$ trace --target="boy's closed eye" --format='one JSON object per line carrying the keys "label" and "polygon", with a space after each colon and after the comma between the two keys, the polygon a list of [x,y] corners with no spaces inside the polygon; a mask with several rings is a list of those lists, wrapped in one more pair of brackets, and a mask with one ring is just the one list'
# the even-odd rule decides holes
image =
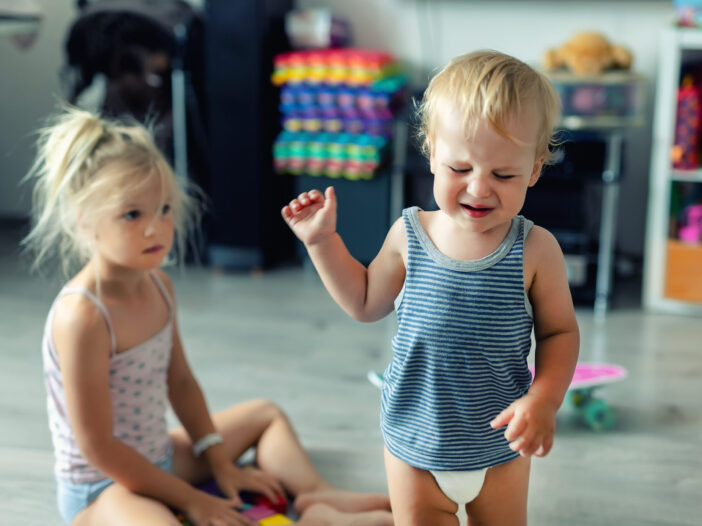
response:
{"label": "boy's closed eye", "polygon": [[515,177],[515,175],[511,174],[502,174],[494,173],[493,175],[497,178],[502,180],[506,180],[511,179]]}

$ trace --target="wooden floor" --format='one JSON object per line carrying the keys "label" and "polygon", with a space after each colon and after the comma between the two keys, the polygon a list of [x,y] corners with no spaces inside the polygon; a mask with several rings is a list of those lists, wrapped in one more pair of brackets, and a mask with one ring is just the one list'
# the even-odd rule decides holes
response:
{"label": "wooden floor", "polygon": [[[348,489],[386,491],[378,421],[379,391],[365,380],[367,370],[382,370],[388,361],[393,319],[365,326],[349,319],[333,304],[313,273],[296,268],[260,274],[218,275],[205,269],[189,268],[184,272],[171,270],[178,294],[180,327],[188,356],[214,411],[255,396],[273,399],[289,413],[320,472],[332,483]],[[696,318],[648,314],[624,301],[610,313],[605,323],[595,323],[587,308],[577,311],[582,335],[581,359],[619,363],[629,369],[629,378],[600,392],[618,410],[618,426],[609,432],[595,433],[583,427],[566,407],[559,414],[555,446],[549,457],[533,461],[529,516],[531,526],[596,525],[637,526],[700,526],[702,520],[702,323]],[[41,331],[49,304],[61,284],[56,280],[29,276],[26,261],[18,257],[17,229],[0,229],[0,508],[0,524],[31,526],[61,524],[55,506],[50,437],[47,429],[40,352]]]}

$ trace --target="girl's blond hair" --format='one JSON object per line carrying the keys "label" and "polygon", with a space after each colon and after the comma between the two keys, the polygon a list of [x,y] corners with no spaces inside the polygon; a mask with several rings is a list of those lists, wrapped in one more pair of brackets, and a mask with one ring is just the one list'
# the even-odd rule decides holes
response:
{"label": "girl's blond hair", "polygon": [[163,198],[169,201],[174,219],[176,253],[181,260],[185,250],[185,236],[196,224],[199,208],[187,189],[181,188],[170,166],[155,145],[151,134],[144,126],[135,122],[108,120],[90,112],[67,106],[60,113],[50,119],[49,125],[39,131],[37,157],[26,179],[34,182],[32,217],[32,229],[22,243],[35,254],[33,268],[39,268],[53,256],[59,256],[65,275],[74,270],[73,265],[86,263],[92,255],[92,244],[81,231],[81,225],[122,203],[127,195],[132,195],[155,177],[159,179]]}
{"label": "girl's blond hair", "polygon": [[506,123],[512,117],[519,114],[526,104],[535,104],[541,118],[536,147],[536,159],[544,157],[546,164],[553,161],[554,147],[559,143],[553,133],[560,114],[560,99],[550,81],[542,74],[518,59],[496,51],[484,50],[455,57],[432,79],[418,108],[419,120],[418,134],[424,154],[429,157],[436,127],[438,109],[442,102],[450,102],[462,113],[467,135],[472,134],[480,121],[485,119],[501,135],[517,142],[507,131]]}

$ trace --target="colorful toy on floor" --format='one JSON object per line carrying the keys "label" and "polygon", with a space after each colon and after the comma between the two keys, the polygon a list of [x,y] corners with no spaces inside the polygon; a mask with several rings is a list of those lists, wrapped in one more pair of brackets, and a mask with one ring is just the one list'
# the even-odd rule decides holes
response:
{"label": "colorful toy on floor", "polygon": [[399,66],[391,56],[382,52],[353,49],[334,49],[329,50],[301,51],[276,55],[272,82],[281,87],[280,102],[281,121],[283,129],[273,144],[274,168],[280,173],[320,175],[353,179],[370,179],[389,155],[387,146],[393,133],[395,114],[403,106],[405,79],[400,73]]}
{"label": "colorful toy on floor", "polygon": [[[568,390],[568,398],[579,414],[585,424],[594,431],[604,431],[612,428],[616,422],[616,413],[607,402],[594,396],[595,389],[626,378],[627,372],[623,367],[611,364],[579,363],[576,368]],[[530,371],[534,376],[534,368],[530,366]]]}
{"label": "colorful toy on floor", "polygon": [[[262,494],[244,491],[239,495],[244,503],[239,510],[241,514],[249,518],[257,521],[261,526],[275,526],[280,525],[293,524],[292,520],[284,515],[288,512],[288,500],[284,497],[280,497],[276,502],[272,501]],[[214,480],[210,480],[198,486],[201,490],[216,496],[222,497],[224,496],[219,489]],[[190,522],[181,514],[177,514],[177,517],[183,526],[192,526]]]}

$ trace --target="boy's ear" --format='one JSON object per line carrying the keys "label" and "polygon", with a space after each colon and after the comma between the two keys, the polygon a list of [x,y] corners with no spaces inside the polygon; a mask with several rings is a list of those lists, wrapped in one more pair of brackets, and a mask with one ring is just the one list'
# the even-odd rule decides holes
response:
{"label": "boy's ear", "polygon": [[542,168],[545,161],[545,157],[541,157],[535,161],[529,182],[529,187],[534,186],[540,177]]}
{"label": "boy's ear", "polygon": [[429,140],[428,142],[429,152],[430,172],[434,174],[436,173],[435,166],[435,160],[434,149],[432,144]]}

